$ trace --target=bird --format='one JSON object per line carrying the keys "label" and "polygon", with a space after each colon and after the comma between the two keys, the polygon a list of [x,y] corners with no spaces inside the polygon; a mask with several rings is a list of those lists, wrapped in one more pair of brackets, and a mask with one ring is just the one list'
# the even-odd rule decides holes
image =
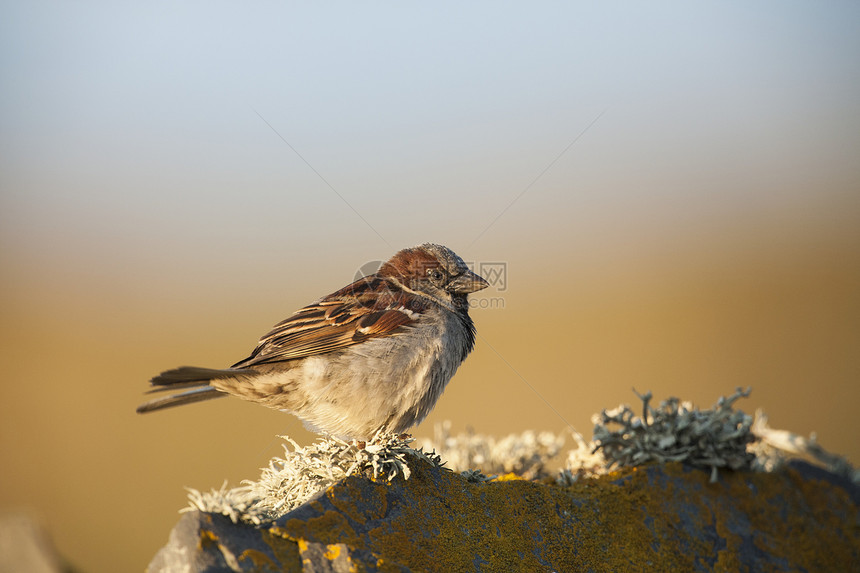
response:
{"label": "bird", "polygon": [[372,439],[379,431],[400,434],[420,423],[431,412],[446,386],[475,345],[476,328],[469,314],[468,295],[488,287],[489,283],[470,269],[461,257],[443,245],[428,243],[398,251],[374,272],[296,311],[265,334],[248,357],[225,369],[185,366],[165,371],[151,379],[151,393],[171,393],[140,405],[136,412],[144,413],[226,396],[234,396],[293,414],[312,431],[354,441]]}

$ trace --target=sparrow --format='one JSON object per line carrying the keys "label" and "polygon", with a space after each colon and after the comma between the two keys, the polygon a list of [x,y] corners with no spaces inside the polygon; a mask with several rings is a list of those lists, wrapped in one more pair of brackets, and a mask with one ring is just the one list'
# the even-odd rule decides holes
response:
{"label": "sparrow", "polygon": [[185,366],[163,372],[151,379],[152,392],[177,392],[145,403],[137,408],[138,414],[230,395],[294,414],[311,430],[353,440],[371,439],[379,430],[401,433],[419,423],[429,414],[453,375],[475,345],[476,328],[468,313],[468,295],[489,286],[486,280],[471,271],[460,257],[444,246],[428,243],[399,251],[375,272],[295,312],[262,337],[249,357],[224,370]]}

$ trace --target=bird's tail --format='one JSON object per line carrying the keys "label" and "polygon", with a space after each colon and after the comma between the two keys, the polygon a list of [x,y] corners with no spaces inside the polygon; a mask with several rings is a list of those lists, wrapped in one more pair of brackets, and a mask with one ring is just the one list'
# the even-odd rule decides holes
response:
{"label": "bird's tail", "polygon": [[165,392],[186,389],[182,392],[157,398],[143,404],[136,409],[139,414],[167,408],[221,397],[227,395],[210,385],[211,380],[222,378],[234,378],[248,373],[248,371],[239,369],[215,369],[184,366],[179,368],[166,371],[152,378],[150,382],[154,387],[147,393]]}

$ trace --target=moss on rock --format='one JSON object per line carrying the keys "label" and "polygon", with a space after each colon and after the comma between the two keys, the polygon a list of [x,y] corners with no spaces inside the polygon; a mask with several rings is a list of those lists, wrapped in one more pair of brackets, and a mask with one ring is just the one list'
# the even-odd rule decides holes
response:
{"label": "moss on rock", "polygon": [[651,571],[655,570],[722,571],[796,570],[800,571],[851,570],[860,562],[856,486],[819,479],[827,474],[810,475],[806,464],[772,473],[724,472],[717,483],[711,483],[708,471],[672,463],[623,470],[567,486],[516,479],[471,482],[459,474],[416,458],[409,460],[412,474],[409,480],[351,476],[326,489],[322,495],[267,525],[234,524],[224,516],[198,512],[185,515],[185,529],[194,534],[197,562],[240,571],[553,571]]}

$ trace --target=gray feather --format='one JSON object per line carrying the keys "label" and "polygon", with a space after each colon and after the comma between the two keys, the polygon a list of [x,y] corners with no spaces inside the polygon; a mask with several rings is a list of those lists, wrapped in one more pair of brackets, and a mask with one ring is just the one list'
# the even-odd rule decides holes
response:
{"label": "gray feather", "polygon": [[168,390],[192,386],[198,386],[206,384],[212,380],[222,378],[232,378],[244,374],[248,374],[249,371],[241,369],[217,369],[187,366],[183,366],[178,368],[166,371],[152,378],[149,382],[154,386],[162,386],[166,388],[155,388],[151,391]]}
{"label": "gray feather", "polygon": [[228,395],[210,386],[202,386],[197,388],[173,395],[161,397],[143,404],[137,408],[137,413],[145,413],[153,411],[186,404],[222,397]]}
{"label": "gray feather", "polygon": [[211,380],[230,378],[235,378],[250,373],[246,370],[236,369],[218,369],[185,366],[166,371],[152,378],[150,382],[154,387],[148,393],[172,391],[190,389],[186,391],[152,400],[136,408],[138,413],[144,413],[167,408],[221,397],[227,395],[210,385]]}

